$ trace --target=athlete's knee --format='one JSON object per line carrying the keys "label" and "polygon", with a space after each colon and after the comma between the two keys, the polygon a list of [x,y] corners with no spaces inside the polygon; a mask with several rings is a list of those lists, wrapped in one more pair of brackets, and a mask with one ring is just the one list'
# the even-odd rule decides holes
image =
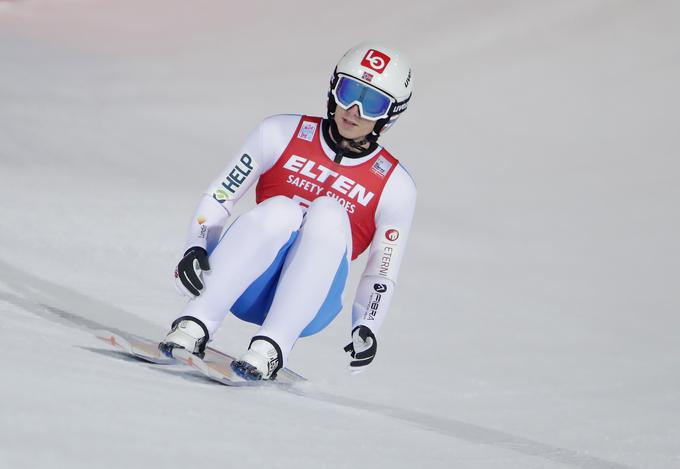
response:
{"label": "athlete's knee", "polygon": [[284,231],[291,232],[299,229],[303,218],[303,213],[301,207],[288,197],[282,196],[275,196],[261,203],[249,212],[243,215],[245,219],[258,225],[258,227],[269,232],[277,232]]}
{"label": "athlete's knee", "polygon": [[322,236],[344,239],[349,235],[350,229],[349,218],[345,209],[338,201],[332,198],[324,196],[316,199],[309,207],[305,220],[304,229],[307,234],[318,234]]}

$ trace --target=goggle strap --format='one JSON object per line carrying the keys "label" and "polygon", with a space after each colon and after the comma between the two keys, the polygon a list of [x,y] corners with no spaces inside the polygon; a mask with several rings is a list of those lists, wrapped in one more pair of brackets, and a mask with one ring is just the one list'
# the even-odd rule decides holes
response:
{"label": "goggle strap", "polygon": [[396,115],[400,114],[406,110],[408,106],[408,102],[410,101],[412,94],[411,94],[404,100],[399,102],[395,102],[392,106],[390,110],[390,115]]}

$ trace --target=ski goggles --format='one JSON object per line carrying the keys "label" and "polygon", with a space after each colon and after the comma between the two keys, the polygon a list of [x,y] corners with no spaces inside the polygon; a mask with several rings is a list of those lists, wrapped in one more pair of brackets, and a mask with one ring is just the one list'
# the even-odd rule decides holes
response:
{"label": "ski goggles", "polygon": [[339,78],[332,91],[336,103],[346,110],[350,108],[354,105],[358,105],[361,117],[368,120],[375,121],[389,116],[391,107],[395,103],[395,99],[383,92],[354,78],[344,75],[339,75]]}

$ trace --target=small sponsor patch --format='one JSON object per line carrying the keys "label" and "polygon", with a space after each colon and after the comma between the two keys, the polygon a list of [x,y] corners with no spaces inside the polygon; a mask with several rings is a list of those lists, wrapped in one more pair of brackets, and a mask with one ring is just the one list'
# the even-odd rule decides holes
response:
{"label": "small sponsor patch", "polygon": [[299,138],[311,142],[313,139],[317,128],[317,124],[313,122],[304,121],[297,136]]}
{"label": "small sponsor patch", "polygon": [[231,198],[228,192],[222,189],[218,189],[213,193],[213,196],[218,202],[222,203],[227,201]]}
{"label": "small sponsor patch", "polygon": [[383,178],[385,177],[392,167],[392,163],[382,156],[380,156],[376,161],[371,168],[372,172]]}
{"label": "small sponsor patch", "polygon": [[380,293],[371,293],[368,304],[363,316],[364,320],[368,320],[370,321],[375,320],[378,310],[382,296]]}
{"label": "small sponsor patch", "polygon": [[362,74],[362,79],[368,82],[372,82],[374,76],[373,75],[369,73],[364,71]]}
{"label": "small sponsor patch", "polygon": [[380,243],[381,255],[375,259],[374,264],[369,268],[376,269],[379,276],[395,281],[395,271],[400,263],[401,252],[400,243],[403,243],[398,228],[389,226],[381,226],[379,232],[382,234]]}
{"label": "small sponsor patch", "polygon": [[385,293],[387,290],[387,285],[385,284],[381,284],[377,283],[375,284],[374,285],[374,290],[379,293]]}
{"label": "small sponsor patch", "polygon": [[390,241],[392,242],[396,241],[399,237],[399,231],[395,229],[390,229],[385,232],[385,238]]}
{"label": "small sponsor patch", "polygon": [[243,184],[251,173],[256,167],[255,162],[250,155],[244,153],[237,161],[232,169],[227,172],[223,180],[213,193],[213,198],[220,203],[236,198],[239,191]]}

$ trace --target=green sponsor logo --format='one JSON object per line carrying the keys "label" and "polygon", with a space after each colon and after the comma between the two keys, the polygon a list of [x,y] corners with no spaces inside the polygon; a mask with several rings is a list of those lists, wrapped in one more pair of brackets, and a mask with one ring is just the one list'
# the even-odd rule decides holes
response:
{"label": "green sponsor logo", "polygon": [[222,203],[228,201],[230,198],[230,194],[226,191],[223,189],[218,189],[214,192],[213,196],[218,202]]}

